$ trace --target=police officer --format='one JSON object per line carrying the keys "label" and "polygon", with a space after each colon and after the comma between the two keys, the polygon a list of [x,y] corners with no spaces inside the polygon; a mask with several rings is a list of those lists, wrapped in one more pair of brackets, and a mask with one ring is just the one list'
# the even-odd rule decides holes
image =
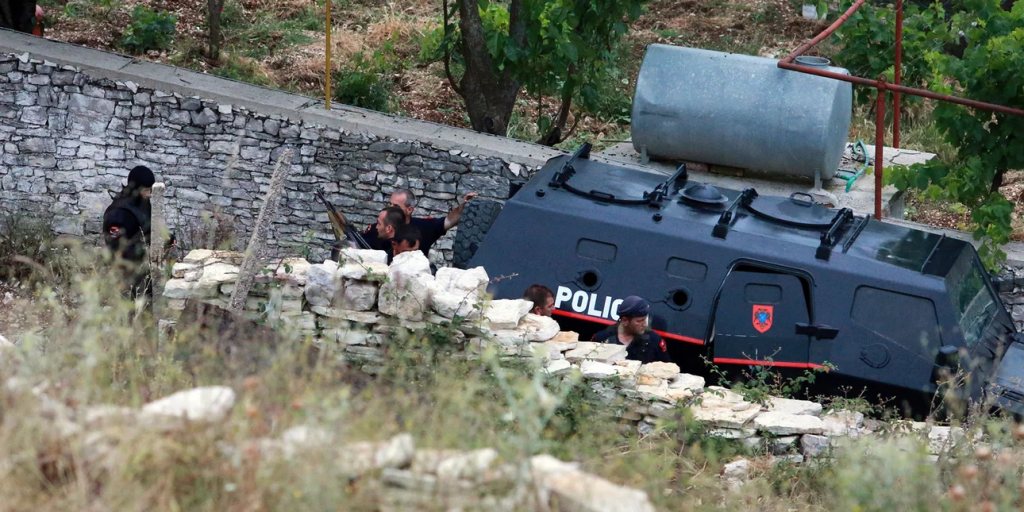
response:
{"label": "police officer", "polygon": [[[398,189],[393,192],[389,199],[389,207],[398,207],[404,214],[406,224],[416,226],[420,233],[420,250],[429,258],[429,251],[436,241],[446,234],[449,230],[458,225],[465,204],[477,196],[477,192],[471,192],[465,195],[458,206],[450,210],[445,217],[436,218],[432,217],[423,218],[411,216],[418,203],[415,194],[409,189]],[[365,232],[364,237],[374,237],[376,226],[372,226]]]}
{"label": "police officer", "polygon": [[399,229],[406,225],[405,216],[404,212],[399,208],[394,206],[390,206],[381,211],[378,217],[377,223],[371,226],[363,235],[365,240],[369,245],[371,249],[384,251],[387,255],[387,260],[390,265],[394,256],[394,248],[392,241]]}
{"label": "police officer", "polygon": [[626,359],[637,360],[644,364],[652,362],[671,362],[664,340],[656,333],[646,329],[650,306],[647,301],[637,296],[629,296],[623,300],[618,309],[619,318],[617,323],[594,335],[593,341],[597,342],[621,344],[627,346]]}
{"label": "police officer", "polygon": [[[137,166],[130,171],[127,184],[115,198],[104,214],[103,230],[106,244],[114,259],[121,264],[126,284],[130,289],[130,295],[133,300],[143,293],[147,295],[151,294],[148,277],[147,250],[150,239],[150,230],[151,214],[150,198],[155,177],[151,170],[144,166]],[[174,241],[173,236],[168,245],[173,247]]]}

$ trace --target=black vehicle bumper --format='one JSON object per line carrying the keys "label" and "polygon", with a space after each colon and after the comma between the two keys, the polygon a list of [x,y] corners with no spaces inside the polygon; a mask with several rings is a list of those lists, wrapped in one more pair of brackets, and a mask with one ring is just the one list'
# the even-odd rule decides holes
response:
{"label": "black vehicle bumper", "polygon": [[1019,416],[1024,414],[1024,342],[1014,335],[1014,341],[1010,343],[993,377],[986,388],[988,401],[990,405]]}

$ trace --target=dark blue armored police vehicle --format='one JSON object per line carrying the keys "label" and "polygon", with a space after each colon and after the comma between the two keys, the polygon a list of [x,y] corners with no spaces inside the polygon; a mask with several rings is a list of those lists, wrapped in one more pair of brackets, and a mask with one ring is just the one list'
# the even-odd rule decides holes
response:
{"label": "dark blue armored police vehicle", "polygon": [[474,200],[466,206],[455,242],[455,265],[465,267],[484,266],[491,275],[517,275],[492,285],[495,298],[519,298],[528,285],[543,284],[555,291],[556,318],[565,328],[580,331],[582,339],[617,320],[616,308],[624,297],[638,294],[651,302],[650,326],[666,339],[673,360],[688,371],[702,371],[704,357],[724,366],[770,365],[782,369],[810,369],[834,366],[827,377],[838,384],[922,397],[934,396],[942,370],[964,370],[971,378],[959,391],[973,400],[985,399],[1015,414],[1024,413],[1024,348],[974,248],[966,242],[857,216],[849,209],[832,210],[798,194],[787,198],[761,196],[754,190],[726,190],[688,181],[684,166],[666,181],[660,175],[589,160],[589,144],[574,155],[554,158],[504,204]]}

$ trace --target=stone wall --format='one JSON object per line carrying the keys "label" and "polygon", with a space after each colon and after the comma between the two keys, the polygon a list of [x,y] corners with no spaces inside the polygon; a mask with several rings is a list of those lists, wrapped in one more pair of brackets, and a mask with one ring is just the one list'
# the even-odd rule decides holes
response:
{"label": "stone wall", "polygon": [[[275,114],[266,115],[237,106],[145,88],[128,81],[93,78],[74,67],[0,53],[0,211],[53,219],[56,233],[71,235],[98,234],[103,210],[110,202],[110,193],[119,190],[132,166],[147,165],[167,187],[168,222],[179,232],[200,224],[205,212],[221,212],[220,218],[229,219],[240,243],[247,241],[275,162],[291,151],[285,164],[291,166],[280,217],[276,220],[270,246],[276,254],[297,254],[301,245],[314,245],[314,255],[322,256],[333,239],[324,209],[314,198],[313,191],[322,186],[329,201],[361,227],[373,222],[394,187],[409,187],[420,197],[419,216],[443,216],[456,202],[456,198],[472,190],[499,201],[508,197],[509,180],[528,175],[530,168],[494,157],[478,157],[459,150],[448,150],[418,142],[378,137],[370,133],[352,133]],[[435,246],[434,261],[450,260],[451,232]]]}
{"label": "stone wall", "polygon": [[[388,266],[383,252],[345,249],[339,261],[312,265],[300,258],[272,262],[259,277],[243,312],[248,318],[265,320],[273,327],[311,340],[331,357],[371,374],[381,371],[390,350],[404,335],[421,337],[428,324],[447,326],[458,348],[452,357],[478,358],[484,351],[495,350],[500,357],[533,359],[550,378],[566,378],[575,372],[618,417],[622,428],[645,436],[657,429],[660,420],[679,420],[680,405],[690,408],[693,418],[705,427],[709,435],[736,440],[752,449],[797,462],[829,456],[849,438],[893,433],[926,438],[934,454],[975,439],[961,428],[909,422],[885,427],[855,411],[826,410],[820,403],[774,397],[756,403],[729,389],[706,385],[704,377],[681,373],[676,363],[644,363],[626,359],[626,346],[579,341],[576,332],[561,332],[555,320],[527,313],[533,304],[523,300],[489,300],[486,290],[489,279],[483,267],[466,270],[443,268],[431,276],[428,262],[419,251],[401,254]],[[190,253],[171,270],[175,278],[169,281],[164,293],[172,317],[160,321],[164,336],[174,336],[176,311],[184,310],[186,299],[226,307],[237,277],[242,254],[201,250]]]}

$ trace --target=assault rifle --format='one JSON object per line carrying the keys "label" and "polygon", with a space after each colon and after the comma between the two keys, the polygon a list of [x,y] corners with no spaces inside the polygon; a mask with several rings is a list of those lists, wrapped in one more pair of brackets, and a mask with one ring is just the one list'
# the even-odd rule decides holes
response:
{"label": "assault rifle", "polygon": [[343,215],[338,212],[331,203],[327,201],[323,194],[323,188],[318,188],[315,192],[316,198],[323,203],[327,210],[328,217],[332,227],[337,242],[341,242],[344,237],[356,244],[360,249],[369,249],[371,248],[359,232],[348,223]]}

